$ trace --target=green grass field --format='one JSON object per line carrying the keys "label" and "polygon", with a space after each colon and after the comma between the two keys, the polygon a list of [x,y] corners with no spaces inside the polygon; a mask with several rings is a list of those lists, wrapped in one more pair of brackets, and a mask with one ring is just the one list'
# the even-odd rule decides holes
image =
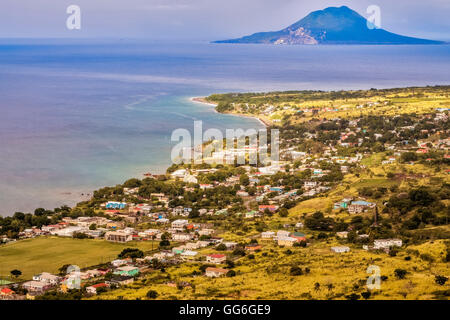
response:
{"label": "green grass field", "polygon": [[[60,267],[66,264],[72,264],[77,265],[81,268],[87,267],[115,259],[122,250],[129,247],[138,248],[146,252],[152,249],[151,241],[145,242],[132,242],[125,244],[112,243],[101,240],[79,239],[52,237],[39,237],[39,238],[23,240],[5,245],[0,246],[0,277],[9,276],[12,269],[19,269],[22,273],[21,279],[29,279],[33,275],[44,271],[49,272],[57,272]],[[153,248],[157,248],[156,242]]]}

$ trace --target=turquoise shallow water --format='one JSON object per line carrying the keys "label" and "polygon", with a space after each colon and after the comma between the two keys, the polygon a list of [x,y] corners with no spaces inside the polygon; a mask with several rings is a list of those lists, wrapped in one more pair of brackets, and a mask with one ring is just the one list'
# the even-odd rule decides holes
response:
{"label": "turquoise shallow water", "polygon": [[101,186],[117,184],[132,176],[141,177],[143,172],[162,172],[170,163],[170,150],[175,144],[170,141],[171,132],[177,128],[192,129],[194,120],[202,120],[205,128],[257,128],[261,126],[257,120],[214,113],[213,107],[191,102],[189,97],[208,95],[215,92],[302,89],[349,89],[419,85],[448,84],[450,79],[450,46],[352,46],[286,47],[255,45],[239,45],[139,43],[135,42],[69,43],[36,41],[32,43],[4,42],[0,46],[0,112],[1,116],[0,137],[0,214],[5,215],[18,211],[27,211],[41,206],[51,208],[64,204],[73,204],[81,195]]}

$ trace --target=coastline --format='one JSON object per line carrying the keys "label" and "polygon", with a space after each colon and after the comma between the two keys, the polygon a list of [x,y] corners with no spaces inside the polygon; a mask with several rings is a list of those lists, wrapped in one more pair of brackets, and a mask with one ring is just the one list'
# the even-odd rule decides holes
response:
{"label": "coastline", "polygon": [[[270,127],[272,125],[268,121],[256,116],[246,115],[248,114],[232,113],[220,113],[223,114],[232,115],[241,117],[250,118],[254,119],[258,121],[266,128]],[[204,98],[206,97],[192,97],[191,96],[190,101],[203,104],[204,105],[212,106],[216,107],[218,105],[217,104],[209,102]],[[218,111],[214,109],[214,112],[219,113]]]}

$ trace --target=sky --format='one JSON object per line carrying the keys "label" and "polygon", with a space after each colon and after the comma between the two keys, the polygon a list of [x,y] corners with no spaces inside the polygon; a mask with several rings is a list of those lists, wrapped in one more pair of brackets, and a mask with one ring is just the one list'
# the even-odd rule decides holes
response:
{"label": "sky", "polygon": [[[389,31],[404,35],[441,40],[450,40],[450,0],[354,0],[344,1],[312,0],[308,1],[302,0],[0,0],[0,38],[142,38],[158,40],[215,40],[233,38],[258,32],[279,30],[299,20],[312,11],[332,6],[346,5],[367,18],[366,8],[370,5],[378,5],[381,11],[381,27]],[[69,16],[66,11],[70,5],[78,5],[81,10],[81,30],[69,30],[66,26],[66,21]]]}

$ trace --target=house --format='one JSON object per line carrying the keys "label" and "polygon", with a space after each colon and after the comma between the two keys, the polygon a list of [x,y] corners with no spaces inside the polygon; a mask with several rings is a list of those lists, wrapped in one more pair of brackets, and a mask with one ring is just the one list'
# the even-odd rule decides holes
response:
{"label": "house", "polygon": [[171,227],[175,229],[179,229],[183,230],[185,226],[187,226],[189,224],[188,220],[181,219],[177,219],[171,223]]}
{"label": "house", "polygon": [[276,237],[278,238],[281,237],[289,237],[290,233],[289,231],[282,230],[278,230],[277,233]]}
{"label": "house", "polygon": [[34,276],[33,275],[33,280],[36,281],[37,281],[50,285],[58,285],[61,280],[61,278],[52,274],[45,272],[42,273]]}
{"label": "house", "polygon": [[208,267],[205,271],[205,275],[208,277],[219,277],[227,274],[229,270],[220,268]]}
{"label": "house", "polygon": [[15,294],[16,293],[12,290],[8,288],[2,288],[0,291],[0,295],[3,296],[10,296]]}
{"label": "house", "polygon": [[348,206],[348,212],[352,214],[362,213],[366,207],[362,206],[351,204],[352,205]]}
{"label": "house", "polygon": [[128,233],[118,231],[116,232],[110,231],[112,232],[106,232],[105,237],[106,240],[112,242],[125,243],[131,241],[132,241],[133,238],[131,234],[126,234]]}
{"label": "house", "polygon": [[90,286],[86,288],[86,292],[90,294],[97,294],[97,290],[101,288],[109,288],[109,285],[105,283],[101,283],[97,284]]}
{"label": "house", "polygon": [[240,190],[236,192],[236,196],[244,197],[248,197],[249,195],[249,193],[243,190]]}
{"label": "house", "polygon": [[121,267],[118,267],[113,273],[115,274],[127,276],[137,276],[135,275],[139,274],[139,268],[132,266],[125,266]]}
{"label": "house", "polygon": [[316,187],[318,183],[317,181],[305,181],[304,184],[304,189],[308,190]]}
{"label": "house", "polygon": [[400,247],[402,246],[402,240],[400,239],[376,239],[375,241],[374,239],[373,248],[376,249],[388,249],[395,246]]}
{"label": "house", "polygon": [[125,208],[127,205],[127,203],[121,202],[110,201],[106,203],[105,207],[108,209],[125,209]]}
{"label": "house", "polygon": [[296,238],[288,236],[289,237],[280,236],[282,237],[277,237],[277,242],[279,246],[283,246],[292,247],[294,244],[295,243],[299,241]]}
{"label": "house", "polygon": [[305,225],[301,222],[299,222],[295,224],[295,228],[303,228],[304,226]]}
{"label": "house", "polygon": [[204,228],[206,229],[202,229],[198,231],[199,236],[205,235],[209,236],[207,235],[210,235],[214,234],[215,230],[213,229],[212,229]]}
{"label": "house", "polygon": [[372,208],[376,206],[374,205],[376,204],[365,201],[353,201],[352,200],[351,205],[348,206],[348,212],[351,213],[360,213],[367,209],[368,208]]}
{"label": "house", "polygon": [[130,284],[134,282],[134,278],[131,276],[122,275],[118,276],[117,276],[113,278],[112,278],[110,282],[113,284],[115,284],[121,286]]}
{"label": "house", "polygon": [[266,209],[270,211],[271,212],[275,212],[278,208],[278,206],[274,205],[259,205],[259,210],[260,212],[264,212]]}
{"label": "house", "polygon": [[224,242],[222,243],[226,246],[227,250],[233,250],[237,245],[237,243],[235,242]]}
{"label": "house", "polygon": [[111,260],[111,264],[115,267],[123,266],[124,265],[128,264],[129,260],[123,259],[117,259],[112,261]]}
{"label": "house", "polygon": [[290,234],[290,237],[297,239],[297,242],[306,241],[306,235],[300,232],[294,232]]}
{"label": "house", "polygon": [[262,246],[257,244],[249,244],[251,245],[246,245],[245,248],[245,250],[250,251],[256,251],[262,249]]}
{"label": "house", "polygon": [[275,237],[275,232],[271,231],[265,231],[267,232],[262,232],[261,234],[261,238],[264,239],[273,239],[274,235]]}
{"label": "house", "polygon": [[33,281],[28,281],[22,284],[22,287],[30,292],[35,293],[43,293],[48,290],[53,286],[49,284],[43,282],[37,281],[31,280]]}
{"label": "house", "polygon": [[179,169],[175,171],[171,174],[172,178],[184,178],[187,173],[187,170],[185,169]]}
{"label": "house", "polygon": [[218,264],[224,263],[226,260],[226,255],[222,254],[210,254],[206,256],[206,261],[211,263]]}
{"label": "house", "polygon": [[343,232],[338,232],[336,233],[336,237],[343,239],[346,239],[348,236],[348,232],[346,231],[341,231]]}
{"label": "house", "polygon": [[253,218],[259,216],[260,216],[260,212],[254,211],[256,210],[253,210],[246,212],[244,215],[245,218]]}
{"label": "house", "polygon": [[182,259],[187,260],[192,260],[197,256],[198,252],[189,250],[185,250],[180,254],[182,258]]}
{"label": "house", "polygon": [[192,175],[186,174],[183,179],[183,182],[188,183],[194,183],[194,184],[198,183],[198,181],[196,177]]}
{"label": "house", "polygon": [[349,252],[350,250],[350,248],[346,246],[334,246],[336,247],[331,247],[331,250],[336,253],[342,253]]}
{"label": "house", "polygon": [[192,234],[184,233],[174,233],[176,234],[172,234],[172,240],[177,241],[189,241],[193,239],[193,235]]}

